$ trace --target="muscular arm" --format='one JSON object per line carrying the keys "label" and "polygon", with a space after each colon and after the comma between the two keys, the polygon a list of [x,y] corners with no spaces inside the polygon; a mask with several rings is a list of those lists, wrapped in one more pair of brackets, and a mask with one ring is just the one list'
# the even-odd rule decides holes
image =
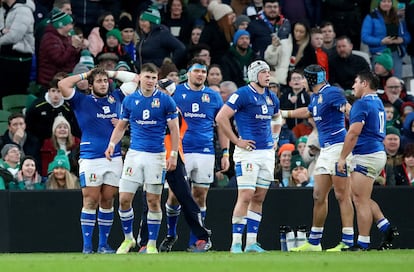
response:
{"label": "muscular arm", "polygon": [[64,78],[58,82],[58,87],[61,92],[63,96],[63,97],[67,98],[72,96],[74,91],[73,87],[74,87],[76,83],[82,80],[82,78],[83,76],[85,80],[86,79],[85,75],[86,74],[86,76],[89,76],[90,72],[89,70],[87,73],[78,74],[77,74]]}
{"label": "muscular arm", "polygon": [[[220,145],[223,147],[221,140],[222,138],[226,138],[227,141],[229,140],[235,144],[237,144],[238,140],[237,136],[233,131],[231,127],[230,121],[231,117],[233,117],[235,112],[227,105],[223,105],[223,106],[218,113],[215,119],[218,126],[218,131],[220,139]],[[225,137],[221,137],[222,134]],[[228,147],[228,143],[227,142],[227,147]]]}
{"label": "muscular arm", "polygon": [[279,111],[281,112],[283,118],[296,118],[303,119],[307,118],[312,117],[307,107],[303,107],[293,110],[283,110]]}
{"label": "muscular arm", "polygon": [[118,120],[117,124],[112,133],[110,139],[108,146],[105,152],[105,155],[108,160],[111,160],[111,158],[113,154],[115,146],[122,138],[128,125],[128,122],[124,120]]}
{"label": "muscular arm", "polygon": [[351,153],[356,144],[363,127],[363,123],[361,122],[356,122],[351,125],[345,138],[344,145],[341,152],[340,159],[341,159],[345,160],[347,156]]}

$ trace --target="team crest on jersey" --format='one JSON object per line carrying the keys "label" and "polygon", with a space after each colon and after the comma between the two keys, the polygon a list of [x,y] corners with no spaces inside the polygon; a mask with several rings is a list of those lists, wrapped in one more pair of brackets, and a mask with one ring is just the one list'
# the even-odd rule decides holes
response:
{"label": "team crest on jersey", "polygon": [[89,179],[90,182],[96,182],[97,180],[97,175],[95,173],[91,173]]}
{"label": "team crest on jersey", "polygon": [[112,104],[116,102],[114,97],[110,95],[109,95],[107,100],[108,100],[109,103]]}
{"label": "team crest on jersey", "polygon": [[186,94],[182,94],[183,99],[187,98],[186,97]]}
{"label": "team crest on jersey", "polygon": [[151,104],[151,107],[154,108],[158,108],[160,107],[160,103],[159,98],[154,98]]}
{"label": "team crest on jersey", "polygon": [[102,109],[104,113],[105,114],[111,113],[109,112],[111,111],[109,106],[103,106]]}
{"label": "team crest on jersey", "polygon": [[322,95],[319,95],[318,100],[318,104],[319,104],[323,103],[323,99]]}
{"label": "team crest on jersey", "polygon": [[266,96],[266,101],[267,105],[273,105],[273,103],[272,99],[268,96]]}
{"label": "team crest on jersey", "polygon": [[125,170],[125,175],[128,176],[132,176],[133,172],[133,171],[132,167],[127,167]]}
{"label": "team crest on jersey", "polygon": [[203,94],[201,99],[202,101],[203,102],[210,103],[210,98],[208,94]]}
{"label": "team crest on jersey", "polygon": [[246,171],[248,172],[252,172],[253,170],[253,164],[251,163],[247,163],[246,166]]}
{"label": "team crest on jersey", "polygon": [[135,100],[135,105],[138,105],[140,101],[139,100]]}

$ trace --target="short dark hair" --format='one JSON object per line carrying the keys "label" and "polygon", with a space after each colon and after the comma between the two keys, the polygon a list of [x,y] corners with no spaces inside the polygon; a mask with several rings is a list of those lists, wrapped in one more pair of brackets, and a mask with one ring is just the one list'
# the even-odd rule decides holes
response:
{"label": "short dark hair", "polygon": [[19,112],[15,112],[11,114],[10,114],[8,118],[8,124],[10,125],[12,120],[17,118],[21,118],[25,119],[25,117],[23,113]]}
{"label": "short dark hair", "polygon": [[146,63],[144,64],[143,64],[141,68],[141,72],[145,72],[156,73],[158,74],[159,70],[157,66],[155,64],[151,63]]}
{"label": "short dark hair", "polygon": [[108,77],[108,75],[105,70],[105,69],[101,67],[98,67],[96,68],[92,70],[91,70],[90,74],[87,79],[88,79],[88,83],[91,85],[93,85],[94,80],[97,75],[104,75]]}
{"label": "short dark hair", "polygon": [[196,58],[192,58],[188,64],[187,67],[187,69],[191,67],[192,65],[197,64],[206,65],[207,67],[207,65],[204,59],[199,58],[195,57]]}
{"label": "short dark hair", "polygon": [[370,88],[370,89],[375,90],[376,90],[379,88],[380,82],[378,77],[374,72],[367,70],[365,71],[359,72],[357,75],[357,77],[359,77],[361,81],[367,81]]}

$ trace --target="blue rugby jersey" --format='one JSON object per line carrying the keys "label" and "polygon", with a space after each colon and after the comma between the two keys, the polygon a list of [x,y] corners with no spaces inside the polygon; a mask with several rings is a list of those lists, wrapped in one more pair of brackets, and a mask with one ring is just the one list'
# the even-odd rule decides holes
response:
{"label": "blue rugby jersey", "polygon": [[265,88],[265,92],[263,94],[259,94],[251,85],[247,85],[238,89],[235,93],[230,96],[226,104],[235,111],[235,119],[239,135],[243,139],[256,141],[256,149],[268,149],[273,148],[274,142],[272,138],[271,120],[273,115],[277,114],[279,111],[280,104],[279,100],[274,93]]}
{"label": "blue rugby jersey", "polygon": [[183,117],[186,122],[188,127],[182,142],[184,153],[195,153],[214,154],[214,145],[213,141],[214,137],[214,127],[215,117],[223,104],[221,97],[217,92],[205,86],[199,91],[191,89],[187,83],[177,85],[173,98],[182,113]]}
{"label": "blue rugby jersey", "polygon": [[130,122],[131,140],[130,148],[134,150],[146,152],[157,153],[165,151],[164,140],[168,120],[176,119],[178,116],[176,105],[172,98],[158,90],[155,90],[153,94],[149,97],[144,96],[140,90],[139,90],[125,98],[122,104],[121,119]]}
{"label": "blue rugby jersey", "polygon": [[350,116],[350,125],[357,122],[363,122],[363,127],[361,133],[358,138],[358,140],[353,150],[353,154],[368,154],[380,151],[384,151],[383,139],[385,138],[385,126],[386,122],[385,112],[382,101],[380,99],[377,94],[370,94],[364,96],[356,101],[354,103],[351,109]]}

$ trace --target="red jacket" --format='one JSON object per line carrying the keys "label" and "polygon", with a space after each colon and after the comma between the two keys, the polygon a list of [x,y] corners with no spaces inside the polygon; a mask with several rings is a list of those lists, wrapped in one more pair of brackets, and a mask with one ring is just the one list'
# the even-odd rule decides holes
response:
{"label": "red jacket", "polygon": [[72,45],[71,37],[67,37],[60,35],[54,27],[50,24],[45,27],[45,32],[42,38],[40,45],[38,60],[38,83],[48,88],[49,83],[57,72],[64,72],[71,73],[78,62],[80,57],[80,53],[78,49],[74,48]]}
{"label": "red jacket", "polygon": [[[49,138],[45,140],[44,141],[40,151],[41,155],[41,162],[42,164],[41,175],[46,177],[48,174],[47,172],[49,163],[52,162],[57,153],[57,151],[54,146],[51,138]],[[71,172],[78,176],[79,175],[78,171],[79,167],[78,163],[79,157],[79,153],[80,139],[76,137],[74,137],[74,145],[72,146],[70,154],[68,155],[71,168]]]}

